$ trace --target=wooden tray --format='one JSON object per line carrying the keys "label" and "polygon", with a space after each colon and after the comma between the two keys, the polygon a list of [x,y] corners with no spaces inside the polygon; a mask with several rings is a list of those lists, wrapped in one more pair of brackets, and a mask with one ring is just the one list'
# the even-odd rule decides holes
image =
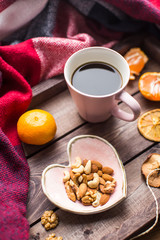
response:
{"label": "wooden tray", "polygon": [[[127,123],[112,117],[103,123],[95,124],[88,123],[83,120],[79,116],[64,82],[63,75],[46,82],[42,82],[37,86],[33,88],[33,99],[30,108],[41,108],[50,112],[55,117],[57,124],[57,133],[55,139],[45,146],[38,147],[24,144],[24,148],[30,167],[30,188],[28,198],[27,213],[27,217],[31,226],[30,233],[30,239],[45,239],[50,233],[55,232],[57,236],[63,236],[63,240],[70,240],[97,239],[101,240],[118,239],[129,239],[134,235],[144,230],[152,223],[155,218],[155,203],[153,198],[146,185],[141,173],[141,165],[149,154],[153,152],[160,153],[159,149],[160,144],[147,140],[140,135],[137,129],[137,121]],[[41,173],[46,166],[53,163],[66,164],[67,160],[66,146],[69,140],[73,137],[81,134],[93,134],[104,138],[110,142],[117,150],[125,166],[127,176],[128,188],[127,199],[113,209],[94,216],[80,216],[65,212],[57,208],[52,204],[48,200],[42,192],[41,183]],[[160,42],[153,37],[147,37],[143,35],[129,38],[113,47],[122,54],[132,47],[139,47],[148,55],[149,60],[141,74],[148,71],[160,71]],[[144,98],[139,91],[138,86],[138,77],[135,81],[130,81],[126,89],[140,104],[142,109],[142,113],[152,109],[160,107],[160,102],[152,102]],[[47,233],[40,223],[40,218],[43,212],[50,209],[55,210],[60,220],[59,227]],[[156,195],[160,204],[160,194],[159,189],[153,189]],[[126,104],[120,103],[122,109],[127,110]]]}

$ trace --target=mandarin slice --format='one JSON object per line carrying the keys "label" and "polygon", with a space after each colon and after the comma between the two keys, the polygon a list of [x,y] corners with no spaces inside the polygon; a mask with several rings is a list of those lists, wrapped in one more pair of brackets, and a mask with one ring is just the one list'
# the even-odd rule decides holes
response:
{"label": "mandarin slice", "polygon": [[131,48],[124,56],[124,57],[128,63],[129,64],[130,72],[130,80],[134,80],[135,79],[135,75],[139,75],[140,71],[141,72],[148,60],[148,58],[144,52],[139,48]]}
{"label": "mandarin slice", "polygon": [[147,99],[154,101],[160,101],[160,72],[146,72],[140,77],[138,85],[140,91],[143,96]]}
{"label": "mandarin slice", "polygon": [[139,131],[146,139],[157,142],[160,142],[160,109],[155,109],[150,111],[149,111],[140,116],[140,118],[138,120],[138,127]]}

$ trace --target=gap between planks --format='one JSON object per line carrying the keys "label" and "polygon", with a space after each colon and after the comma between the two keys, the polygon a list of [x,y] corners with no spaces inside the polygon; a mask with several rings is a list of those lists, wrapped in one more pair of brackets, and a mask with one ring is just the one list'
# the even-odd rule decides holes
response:
{"label": "gap between planks", "polygon": [[[61,139],[61,137],[66,136],[67,132],[69,133],[74,129],[80,128],[81,126],[84,122],[84,120],[80,118],[75,107],[68,90],[64,90],[66,91],[60,91],[55,97],[54,93],[53,95],[48,94],[48,93],[44,95],[50,96],[48,100],[42,101],[41,96],[40,98],[39,92],[36,96],[38,97],[39,94],[39,102],[37,106],[36,104],[36,108],[38,108],[46,110],[50,112],[55,118],[58,124],[58,130],[54,140],[52,141],[48,144],[44,146],[40,147],[34,146],[30,146],[26,144],[23,144],[24,149],[26,157],[30,157],[42,150],[47,146],[47,147],[51,144],[57,139],[55,138]],[[135,97],[139,95],[138,82],[138,78],[137,76],[136,80],[132,81],[129,82],[126,88],[126,91],[130,94]],[[148,63],[145,67],[142,73],[149,71],[159,71],[159,64],[156,62],[151,58]],[[65,81],[61,75],[61,79],[56,81]],[[118,104],[123,106],[123,105],[122,101]],[[148,102],[149,107],[152,108],[150,103]],[[64,107],[64,102],[68,103]],[[43,87],[45,84],[45,82],[43,82]],[[47,86],[47,91],[49,90]],[[71,127],[71,123],[72,121],[72,125]],[[52,84],[54,84],[53,81]],[[34,105],[35,107],[35,102]],[[33,104],[32,107],[33,109]]]}
{"label": "gap between planks", "polygon": [[[139,228],[138,231],[142,230],[144,226],[146,230],[147,225],[153,220],[155,216],[154,203],[150,194],[149,190],[145,187],[145,183],[142,179],[140,174],[138,174],[138,179],[136,172],[139,168],[144,160],[144,156],[150,154],[150,152],[156,152],[159,148],[158,144],[151,149],[147,152],[143,154],[138,158],[131,162],[126,165],[126,173],[128,176],[129,189],[128,190],[129,193],[127,199],[129,200],[125,201],[125,200],[114,208],[95,216],[100,222],[102,220],[101,224],[108,224],[110,225],[113,220],[115,215],[115,220],[117,223],[117,229],[114,229],[116,225],[107,232],[103,234],[103,240],[107,239],[127,239],[133,234],[138,223]],[[61,209],[56,209],[60,218],[60,222],[62,229],[58,227],[53,231],[58,233],[55,235],[62,235],[63,230],[65,235],[64,226],[65,222],[66,223],[68,215],[72,218],[71,223],[75,222],[75,227],[75,231],[79,231],[77,230],[76,225],[79,223],[82,229],[84,230],[82,225],[82,219],[84,219],[84,224],[85,228],[92,228],[94,224],[94,219],[92,223],[91,217],[83,216],[78,216],[81,220],[79,221],[74,214],[66,213],[60,210]],[[141,206],[137,213],[135,211],[135,216],[132,216],[132,212],[136,207],[138,203],[136,201],[138,193],[138,202],[140,197],[142,198],[140,202],[145,200],[143,199],[147,199],[148,205],[148,209]],[[34,235],[37,231],[46,237],[48,234],[41,225],[40,221],[32,225]],[[124,217],[124,221],[122,221],[122,226],[119,222],[120,220],[118,216],[121,216],[120,212],[125,204],[125,206],[122,216],[123,214],[121,221]],[[156,193],[158,193],[158,189],[155,189]],[[116,238],[116,237],[121,235],[121,238]],[[130,175],[133,170],[133,176]],[[91,219],[91,225],[88,225],[90,221]],[[74,231],[72,226],[70,230]],[[160,203],[160,195],[158,200]],[[131,211],[129,215],[128,211]],[[125,211],[126,207],[128,210]],[[85,239],[83,238],[77,238],[80,239]],[[43,237],[39,239],[44,239]],[[68,239],[67,237],[63,239]],[[74,239],[76,239],[74,235]],[[128,228],[131,227],[131,229]],[[106,228],[107,230],[107,225]],[[32,233],[32,228],[31,231]],[[97,238],[100,239],[102,238]]]}
{"label": "gap between planks", "polygon": [[[136,159],[142,155],[146,152],[147,152],[152,149],[152,148],[157,146],[158,148],[159,143],[153,143],[153,144],[147,147],[142,151],[137,154],[133,157],[129,159],[129,160],[122,164],[125,166],[132,161]],[[40,218],[38,219],[32,223],[31,222],[30,227],[32,227],[36,224],[42,220]],[[52,210],[55,211],[59,210],[59,208],[55,206]],[[152,218],[151,222],[153,220]]]}

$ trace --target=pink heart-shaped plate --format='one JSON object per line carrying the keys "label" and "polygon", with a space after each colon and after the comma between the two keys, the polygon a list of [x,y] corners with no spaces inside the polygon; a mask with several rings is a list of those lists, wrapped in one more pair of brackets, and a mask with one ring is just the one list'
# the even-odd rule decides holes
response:
{"label": "pink heart-shaped plate", "polygon": [[[72,212],[78,214],[86,215],[89,214],[93,214],[105,211],[113,207],[125,199],[127,192],[127,186],[125,170],[122,162],[119,157],[117,152],[113,146],[109,142],[104,139],[97,136],[91,135],[81,135],[75,137],[70,140],[67,146],[67,151],[69,159],[69,163],[68,166],[57,164],[52,164],[45,168],[42,174],[42,188],[44,193],[51,202],[60,208],[66,211]],[[63,181],[64,173],[65,169],[69,171],[72,164],[78,155],[81,159],[93,159],[99,161],[103,166],[107,166],[111,167],[114,171],[113,177],[115,178],[117,184],[114,193],[112,193],[110,199],[105,205],[96,207],[90,206],[84,206],[80,201],[73,202],[69,199],[66,193]]]}

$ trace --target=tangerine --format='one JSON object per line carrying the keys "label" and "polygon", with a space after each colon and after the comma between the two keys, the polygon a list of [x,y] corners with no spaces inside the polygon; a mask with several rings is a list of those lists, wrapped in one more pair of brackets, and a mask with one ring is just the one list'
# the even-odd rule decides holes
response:
{"label": "tangerine", "polygon": [[140,132],[146,139],[157,142],[160,142],[160,109],[156,109],[149,111],[143,114],[138,120],[138,128]]}
{"label": "tangerine", "polygon": [[130,80],[134,80],[135,78],[134,74],[135,75],[139,75],[140,71],[141,72],[148,60],[148,58],[144,52],[139,48],[131,48],[124,56],[124,57],[128,63],[129,64],[130,72]]}
{"label": "tangerine", "polygon": [[39,109],[36,109],[25,112],[24,114],[22,114],[17,123],[17,130],[20,140],[25,143],[29,144],[38,145],[42,145],[52,140],[54,137],[56,133],[57,128],[56,123],[54,118],[49,112]]}
{"label": "tangerine", "polygon": [[155,101],[160,101],[160,72],[146,72],[140,77],[138,85],[140,91],[144,97],[150,100]]}

